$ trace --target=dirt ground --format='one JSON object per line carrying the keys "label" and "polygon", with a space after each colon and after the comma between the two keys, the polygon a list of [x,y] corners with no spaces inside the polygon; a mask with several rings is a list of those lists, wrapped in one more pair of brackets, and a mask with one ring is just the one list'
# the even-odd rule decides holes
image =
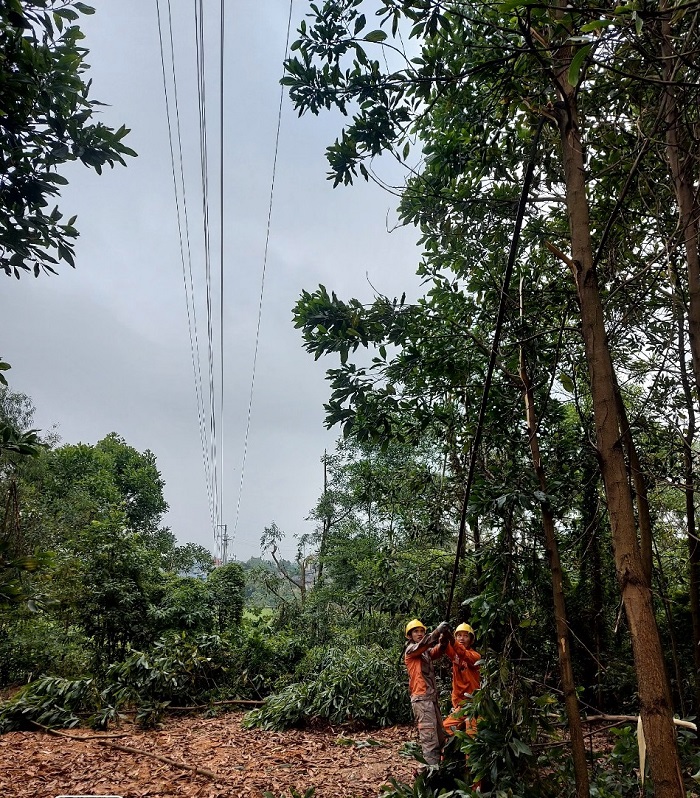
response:
{"label": "dirt ground", "polygon": [[[417,762],[398,753],[406,741],[415,739],[415,732],[409,725],[377,731],[353,733],[339,729],[275,732],[242,729],[242,713],[231,713],[214,718],[189,717],[167,719],[160,730],[142,731],[129,724],[105,734],[85,729],[65,731],[76,740],[41,732],[13,732],[0,736],[0,797],[5,798],[55,798],[59,796],[111,795],[126,798],[215,798],[223,797],[262,798],[267,791],[277,798],[290,798],[292,787],[303,796],[310,787],[315,788],[314,798],[375,798],[391,775],[399,781],[410,782]],[[173,760],[173,764],[145,753]],[[211,773],[196,773],[192,768]]]}

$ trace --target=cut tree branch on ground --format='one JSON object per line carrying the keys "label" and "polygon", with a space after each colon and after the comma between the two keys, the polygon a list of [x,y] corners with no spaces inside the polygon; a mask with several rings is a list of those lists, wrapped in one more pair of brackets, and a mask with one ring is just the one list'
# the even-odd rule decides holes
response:
{"label": "cut tree branch on ground", "polygon": [[213,772],[209,770],[185,763],[179,762],[168,757],[155,753],[115,743],[110,742],[110,738],[129,736],[124,734],[106,736],[94,735],[86,736],[72,735],[56,730],[49,728],[32,720],[32,724],[50,734],[75,741],[84,742],[93,742],[128,753],[152,758],[178,768],[189,770],[215,780],[219,780],[219,776]]}
{"label": "cut tree branch on ground", "polygon": [[[583,722],[614,722],[615,724],[623,722],[637,723],[639,715],[615,715],[601,714],[587,717],[583,719]],[[689,729],[693,731],[697,731],[697,727],[695,723],[675,718],[673,720],[674,725],[683,728]]]}
{"label": "cut tree branch on ground", "polygon": [[166,710],[180,710],[178,711],[193,710],[206,709],[213,706],[236,705],[257,706],[261,706],[265,704],[265,701],[261,700],[236,699],[212,702],[207,704],[189,706],[168,706]]}
{"label": "cut tree branch on ground", "polygon": [[130,735],[127,732],[107,735],[72,735],[43,725],[35,721],[30,721],[30,723],[45,732],[57,736],[72,740],[83,741],[96,741],[110,739],[116,739],[125,737]]}
{"label": "cut tree branch on ground", "polygon": [[125,752],[137,755],[150,757],[176,767],[183,769],[191,770],[196,773],[218,781],[220,777],[212,771],[177,761],[165,756],[151,752],[126,746],[116,743],[112,743],[107,740],[98,740],[99,744]]}

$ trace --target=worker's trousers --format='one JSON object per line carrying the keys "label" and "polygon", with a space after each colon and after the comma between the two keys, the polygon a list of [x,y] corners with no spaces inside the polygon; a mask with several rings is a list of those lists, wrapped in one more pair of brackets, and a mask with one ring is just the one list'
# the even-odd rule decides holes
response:
{"label": "worker's trousers", "polygon": [[443,723],[446,734],[450,736],[457,730],[465,732],[473,738],[477,732],[477,718],[465,717],[464,710],[467,705],[467,700],[459,707],[453,707],[450,715],[445,719]]}
{"label": "worker's trousers", "polygon": [[438,765],[441,760],[442,747],[446,739],[446,735],[437,701],[428,699],[412,700],[413,713],[417,724],[420,742],[424,759],[428,765]]}

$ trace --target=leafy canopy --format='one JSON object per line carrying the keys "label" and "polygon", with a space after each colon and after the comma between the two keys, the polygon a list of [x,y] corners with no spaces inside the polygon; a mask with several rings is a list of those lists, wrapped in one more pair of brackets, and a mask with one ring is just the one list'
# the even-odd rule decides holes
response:
{"label": "leafy canopy", "polygon": [[55,273],[60,261],[74,266],[75,215],[66,221],[57,206],[50,206],[68,180],[58,170],[67,162],[78,161],[100,173],[105,165],[125,164],[124,157],[137,154],[122,142],[129,131],[124,125],[116,130],[94,119],[99,102],[90,98],[90,81],[85,79],[87,49],[80,44],[85,35],[75,23],[81,14],[93,14],[95,9],[83,3],[60,0],[8,0],[0,5],[0,159],[0,267],[7,275],[19,278],[22,271]]}

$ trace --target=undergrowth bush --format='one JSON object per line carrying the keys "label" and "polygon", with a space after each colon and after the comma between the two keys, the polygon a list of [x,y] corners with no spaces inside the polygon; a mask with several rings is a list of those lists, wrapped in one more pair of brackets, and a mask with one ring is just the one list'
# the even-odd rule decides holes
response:
{"label": "undergrowth bush", "polygon": [[229,689],[235,691],[236,697],[252,699],[264,698],[288,683],[306,649],[300,635],[274,629],[270,618],[261,616],[252,620],[248,620],[239,628],[227,634],[224,638],[228,653],[226,667],[226,684]]}
{"label": "undergrowth bush", "polygon": [[14,623],[3,625],[0,635],[0,686],[22,683],[26,683],[40,674],[48,674],[69,679],[76,679],[88,672],[91,653],[84,635],[77,627],[64,625],[50,618],[39,616],[33,616],[26,619],[18,619]]}
{"label": "undergrowth bush", "polygon": [[102,700],[98,688],[93,679],[70,680],[58,677],[44,676],[20,689],[10,701],[4,703],[0,709],[0,734],[10,731],[35,728],[37,724],[52,728],[70,728],[79,724],[78,713],[92,713],[102,706]]}
{"label": "undergrowth bush", "polygon": [[312,719],[320,719],[335,723],[350,723],[373,727],[380,727],[408,721],[410,717],[410,708],[406,686],[405,672],[395,651],[387,651],[376,645],[369,646],[333,647],[325,649],[312,649],[296,671],[301,679],[268,698],[264,706],[247,714],[243,724],[248,728],[257,727],[270,730],[279,730],[300,725]]}
{"label": "undergrowth bush", "polygon": [[203,702],[209,692],[218,688],[218,680],[222,675],[226,654],[221,638],[216,635],[200,635],[192,639],[183,632],[157,641],[151,654],[134,651],[123,661],[110,666],[106,674],[107,686],[103,692],[104,704],[119,709],[126,706],[137,706],[136,721],[143,725],[152,725],[159,720],[167,706],[174,703],[185,704]]}
{"label": "undergrowth bush", "polygon": [[211,694],[219,689],[218,680],[222,677],[227,651],[217,635],[201,635],[193,638],[181,633],[158,640],[151,652],[131,651],[123,661],[110,665],[100,685],[93,679],[68,680],[47,675],[24,687],[0,708],[0,731],[23,728],[34,722],[51,727],[72,727],[79,722],[78,713],[89,715],[91,724],[104,728],[109,721],[116,720],[120,711],[129,708],[136,708],[136,721],[142,725],[154,725],[169,705],[206,702]]}

